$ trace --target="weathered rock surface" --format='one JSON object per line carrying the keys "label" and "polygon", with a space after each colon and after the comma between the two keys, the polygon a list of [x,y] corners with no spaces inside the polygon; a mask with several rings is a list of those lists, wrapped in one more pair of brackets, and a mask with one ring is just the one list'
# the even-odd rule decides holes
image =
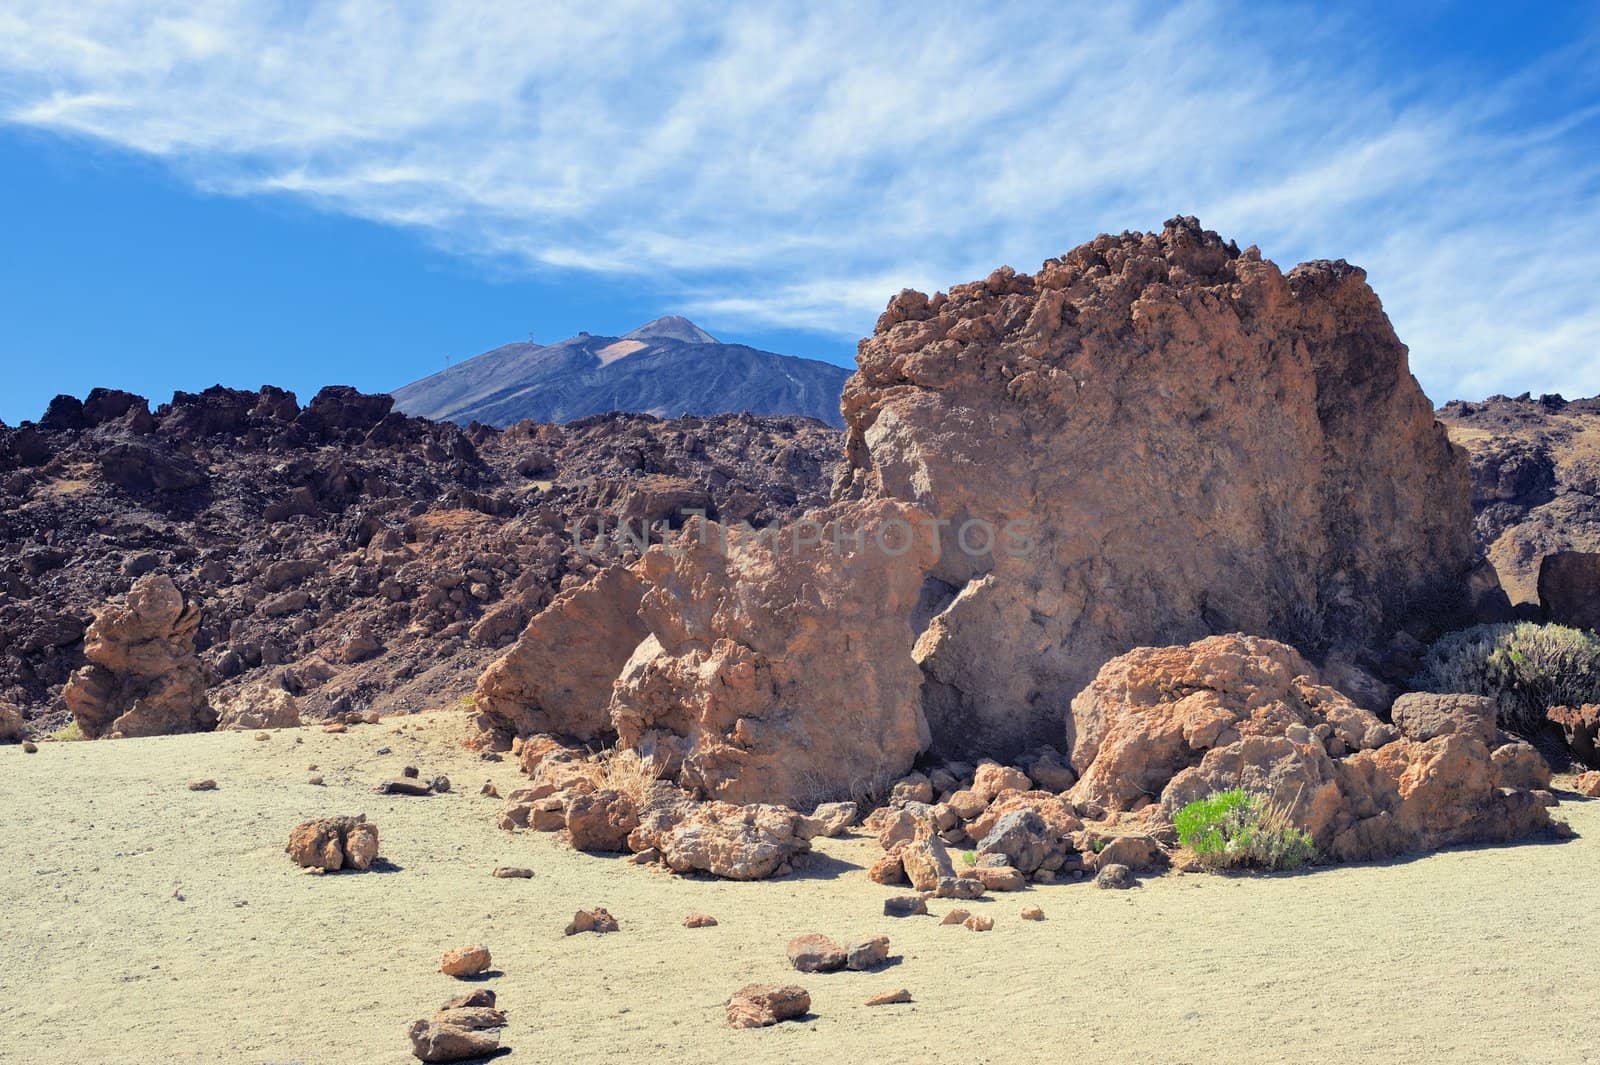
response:
{"label": "weathered rock surface", "polygon": [[831,972],[845,968],[850,954],[828,937],[819,933],[797,935],[789,941],[786,951],[789,962],[798,971],[806,973]]}
{"label": "weathered rock surface", "polygon": [[484,945],[472,945],[450,950],[444,953],[441,959],[440,970],[444,975],[455,977],[475,976],[488,970],[492,962],[490,950]]}
{"label": "weathered rock surface", "polygon": [[[1511,397],[1497,396],[1481,402],[1452,402],[1437,412],[1453,440],[1470,452],[1475,539],[1492,563],[1512,603],[1529,610],[1541,602],[1541,570],[1547,558],[1561,552],[1600,553],[1600,397],[1570,401],[1555,395]],[[1556,611],[1566,616],[1567,602],[1582,610],[1582,603],[1569,598],[1556,584],[1568,565],[1560,562],[1544,580]]]}
{"label": "weathered rock surface", "polygon": [[1144,810],[1164,824],[1185,804],[1217,791],[1240,787],[1274,803],[1315,839],[1320,855],[1338,861],[1369,860],[1471,842],[1508,842],[1549,826],[1548,816],[1539,798],[1524,786],[1539,775],[1531,747],[1497,759],[1494,747],[1505,747],[1492,728],[1492,711],[1472,697],[1423,696],[1400,703],[1396,729],[1319,682],[1310,666],[1292,649],[1259,637],[1211,637],[1186,647],[1138,649],[1110,662],[1074,704],[1074,763],[1083,773],[1070,795],[1078,805],[1110,811]]}
{"label": "weathered rock surface", "polygon": [[751,984],[741,988],[732,995],[726,1006],[727,1025],[736,1029],[764,1027],[804,1016],[810,1008],[810,996],[803,988],[792,985],[783,986]]}
{"label": "weathered rock surface", "polygon": [[8,744],[21,742],[27,739],[28,731],[25,721],[19,709],[9,704],[0,703],[0,743]]}
{"label": "weathered rock surface", "polygon": [[292,830],[286,850],[292,860],[300,866],[328,871],[351,869],[362,871],[370,869],[379,856],[378,829],[363,815],[310,820]]}
{"label": "weathered rock surface", "polygon": [[933,548],[919,510],[888,501],[836,508],[825,522],[790,526],[764,537],[694,520],[672,548],[653,548],[637,566],[647,588],[639,611],[651,633],[637,648],[616,681],[609,710],[621,746],[658,758],[683,787],[731,802],[781,802],[794,807],[856,793],[904,771],[929,740],[917,692],[922,677],[911,655],[914,634],[909,622]]}
{"label": "weathered rock surface", "polygon": [[1583,765],[1600,769],[1600,704],[1587,704],[1575,707],[1555,707],[1547,710],[1547,719],[1563,730],[1571,756]]}
{"label": "weathered rock surface", "polygon": [[590,932],[600,934],[616,932],[620,930],[620,925],[616,918],[604,907],[596,907],[591,910],[582,910],[575,912],[574,916],[565,929],[565,935],[570,936]]}
{"label": "weathered rock surface", "polygon": [[290,728],[300,725],[300,717],[296,697],[279,685],[267,680],[243,686],[237,692],[221,701],[217,726],[218,730],[247,730]]}
{"label": "weathered rock surface", "polygon": [[509,652],[494,662],[478,681],[475,697],[479,728],[506,738],[553,731],[583,741],[595,741],[614,734],[608,709],[613,681],[648,631],[637,615],[645,586],[629,568],[619,565],[609,567],[586,584],[563,593],[532,620]]}
{"label": "weathered rock surface", "polygon": [[1307,262],[1286,275],[1252,249],[1241,252],[1189,219],[1173,219],[1162,233],[1098,237],[1029,276],[1006,270],[931,298],[908,290],[890,301],[845,390],[846,462],[836,481],[835,499],[892,498],[914,503],[949,525],[925,590],[924,609],[935,615],[916,645],[928,719],[937,748],[1009,757],[1027,743],[1054,740],[1063,708],[1107,660],[1136,646],[1169,644],[1235,630],[1263,633],[1315,651],[1379,647],[1403,621],[1456,620],[1474,560],[1466,457],[1451,446],[1407,367],[1406,355],[1361,270],[1341,262]]}
{"label": "weathered rock surface", "polygon": [[1538,573],[1538,595],[1543,616],[1551,622],[1583,629],[1600,630],[1600,553],[1557,551],[1543,556]]}
{"label": "weathered rock surface", "polygon": [[476,1029],[437,1020],[419,1019],[413,1023],[408,1031],[413,1055],[424,1063],[450,1063],[479,1059],[495,1054],[500,1047],[500,1032],[498,1028]]}
{"label": "weathered rock surface", "polygon": [[216,716],[206,701],[207,674],[195,650],[195,635],[200,623],[199,607],[186,599],[172,580],[164,575],[148,574],[135,582],[124,602],[107,605],[98,613],[85,636],[84,655],[90,663],[73,674],[62,696],[85,736],[144,736],[209,730],[215,726]]}

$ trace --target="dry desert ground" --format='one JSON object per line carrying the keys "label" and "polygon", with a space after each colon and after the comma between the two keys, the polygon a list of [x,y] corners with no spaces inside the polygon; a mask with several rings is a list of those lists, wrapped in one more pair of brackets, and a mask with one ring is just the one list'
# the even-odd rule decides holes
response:
{"label": "dry desert ground", "polygon": [[[509,1062],[781,1062],[817,1055],[852,1062],[1392,1062],[1397,1061],[1576,1062],[1600,1060],[1592,943],[1600,901],[1600,803],[1566,796],[1559,812],[1580,834],[1568,842],[1450,851],[1408,861],[1255,879],[1173,874],[1124,893],[1065,883],[963,904],[996,919],[991,933],[880,914],[886,890],[864,874],[878,848],[865,836],[817,840],[820,856],[805,873],[762,884],[680,878],[568,850],[552,836],[496,829],[498,803],[477,793],[486,778],[507,792],[518,780],[513,762],[485,763],[460,747],[463,718],[455,713],[396,719],[334,735],[314,729],[212,734],[0,748],[0,900],[0,1061],[20,1063],[410,1063],[406,1026],[468,987],[437,972],[442,950],[479,941],[491,947]],[[282,853],[290,827],[308,817],[359,812],[378,823],[387,871],[312,877]],[[783,953],[789,937],[812,930],[836,936],[888,933],[898,962],[876,973],[794,974]],[[724,1027],[723,1000],[751,981],[803,984],[814,1000],[807,1020],[749,1032]],[[451,793],[423,798],[379,796],[371,789],[407,764],[452,778]],[[562,936],[574,910],[603,904],[622,922],[620,934]],[[865,998],[903,985],[912,1004],[867,1008]],[[492,879],[497,864],[531,866],[533,880]],[[690,931],[680,923],[693,910],[716,915],[718,927]],[[185,781],[208,776],[219,789],[192,793]],[[1046,910],[1042,924],[1018,919],[1029,903]],[[306,783],[313,764],[326,786]]]}

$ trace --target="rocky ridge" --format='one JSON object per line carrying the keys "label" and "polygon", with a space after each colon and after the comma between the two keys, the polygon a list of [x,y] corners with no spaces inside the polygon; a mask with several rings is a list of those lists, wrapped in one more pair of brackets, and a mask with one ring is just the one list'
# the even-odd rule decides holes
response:
{"label": "rocky ridge", "polygon": [[[125,624],[108,616],[131,610],[193,645],[208,701],[221,712],[245,695],[244,721],[288,692],[306,717],[408,710],[462,698],[480,672],[562,588],[581,584],[611,561],[638,556],[642,523],[680,524],[687,509],[762,526],[823,501],[837,435],[811,420],[734,415],[665,421],[646,415],[607,415],[559,426],[526,423],[504,430],[433,423],[393,412],[391,398],[328,387],[302,408],[292,394],[269,387],[253,393],[217,387],[151,409],[142,397],[106,390],[56,400],[40,422],[0,431],[0,701],[15,705],[43,732],[69,719],[62,692],[71,676],[118,647],[90,632],[99,611],[104,632]],[[125,596],[148,573],[167,578],[184,604],[179,616],[156,618]],[[75,682],[79,705],[127,709],[131,701],[102,688],[113,673],[135,679],[141,669],[113,667]],[[622,520],[630,520],[635,538],[615,534]]]}

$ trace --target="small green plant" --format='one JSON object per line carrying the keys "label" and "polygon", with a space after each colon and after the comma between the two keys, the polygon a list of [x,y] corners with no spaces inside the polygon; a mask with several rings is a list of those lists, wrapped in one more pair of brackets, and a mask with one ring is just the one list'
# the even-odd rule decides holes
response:
{"label": "small green plant", "polygon": [[62,728],[50,734],[51,739],[60,742],[71,742],[88,740],[78,722],[74,720]]}
{"label": "small green plant", "polygon": [[1500,727],[1529,736],[1543,728],[1550,707],[1600,702],[1600,636],[1564,626],[1525,622],[1483,625],[1445,635],[1432,645],[1411,685],[1416,689],[1429,692],[1474,694],[1495,697]]}
{"label": "small green plant", "polygon": [[1108,845],[1109,841],[1104,838],[1097,838],[1092,841],[1091,846],[1094,853],[1099,854],[1103,852]]}
{"label": "small green plant", "polygon": [[967,866],[976,866],[977,856],[975,850],[967,850],[962,853],[963,863]]}
{"label": "small green plant", "polygon": [[1206,869],[1258,868],[1270,870],[1292,870],[1313,861],[1316,855],[1314,843],[1310,835],[1294,825],[1285,808],[1238,788],[1213,794],[1184,806],[1173,818],[1180,842],[1193,851]]}

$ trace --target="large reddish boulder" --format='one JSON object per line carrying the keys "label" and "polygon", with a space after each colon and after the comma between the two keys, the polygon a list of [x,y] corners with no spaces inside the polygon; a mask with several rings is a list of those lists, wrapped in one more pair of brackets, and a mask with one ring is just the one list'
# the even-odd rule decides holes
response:
{"label": "large reddish boulder", "polygon": [[612,684],[625,662],[647,632],[637,613],[644,586],[632,570],[619,565],[608,568],[582,586],[563,593],[531,621],[513,646],[484,672],[478,682],[474,700],[480,730],[506,739],[551,731],[585,741],[599,740],[613,732],[608,710]]}
{"label": "large reddish boulder", "polygon": [[1549,783],[1548,770],[1532,749],[1487,730],[1481,701],[1469,697],[1431,696],[1399,704],[1398,727],[1387,725],[1319,681],[1313,670],[1293,649],[1259,637],[1209,637],[1186,647],[1140,648],[1110,662],[1074,704],[1074,763],[1083,775],[1069,794],[1080,807],[1110,813],[1135,809],[1163,824],[1187,803],[1236,787],[1262,797],[1313,838],[1322,857],[1342,861],[1370,860],[1476,842],[1509,842],[1549,827],[1548,812],[1536,791]]}
{"label": "large reddish boulder", "polygon": [[846,461],[836,481],[835,499],[896,499],[914,503],[947,524],[926,592],[936,614],[916,650],[927,679],[922,696],[937,749],[1009,757],[1028,744],[1056,738],[1063,709],[1106,661],[1135,647],[1187,642],[1218,632],[1257,632],[1319,653],[1338,648],[1356,659],[1426,607],[1431,620],[1455,621],[1474,562],[1467,461],[1438,425],[1364,271],[1343,262],[1308,262],[1286,274],[1252,248],[1242,250],[1181,217],[1157,234],[1104,235],[1027,275],[1007,269],[932,297],[906,290],[890,302],[845,389]]}
{"label": "large reddish boulder", "polygon": [[918,694],[922,676],[913,658],[912,613],[934,551],[926,514],[902,503],[882,502],[839,507],[820,520],[755,533],[695,520],[672,545],[650,549],[637,566],[647,587],[639,610],[649,630],[615,682],[610,710],[620,745],[659,759],[666,772],[683,786],[729,802],[775,802],[807,808],[820,799],[847,797],[903,773],[929,740]]}
{"label": "large reddish boulder", "polygon": [[195,636],[201,620],[199,606],[186,598],[169,576],[149,573],[135,582],[124,601],[102,607],[85,635],[84,654],[90,663],[73,673],[63,691],[63,699],[86,737],[135,737],[210,730],[216,726],[217,716],[207,703],[205,670],[195,650]]}

